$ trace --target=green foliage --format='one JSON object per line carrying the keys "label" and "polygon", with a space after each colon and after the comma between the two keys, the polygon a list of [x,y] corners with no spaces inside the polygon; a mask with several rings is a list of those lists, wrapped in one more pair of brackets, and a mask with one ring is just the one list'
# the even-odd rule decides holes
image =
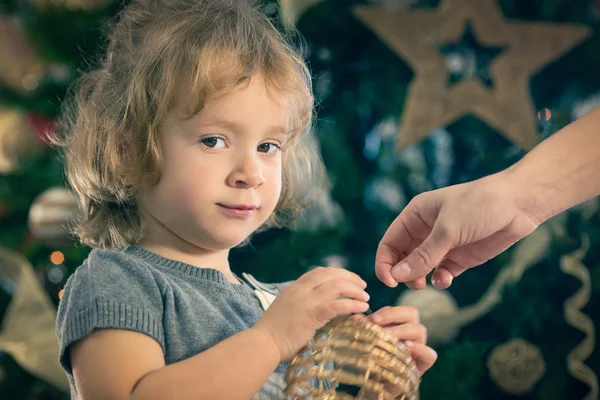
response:
{"label": "green foliage", "polygon": [[458,399],[465,400],[476,400],[481,398],[477,392],[479,386],[486,373],[486,355],[492,347],[492,343],[477,342],[466,339],[461,341],[455,341],[439,351],[438,356],[438,361],[423,377],[420,393],[421,399],[452,400]]}

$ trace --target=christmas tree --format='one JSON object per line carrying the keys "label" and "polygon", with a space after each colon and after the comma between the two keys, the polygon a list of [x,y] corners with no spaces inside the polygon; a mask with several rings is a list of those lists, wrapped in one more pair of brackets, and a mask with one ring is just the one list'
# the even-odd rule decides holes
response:
{"label": "christmas tree", "polygon": [[[323,193],[295,230],[273,230],[257,235],[249,246],[231,252],[233,272],[245,271],[268,283],[295,279],[314,265],[332,265],[353,270],[368,281],[372,309],[400,303],[418,306],[439,360],[423,379],[420,390],[421,399],[598,399],[599,354],[593,347],[597,334],[589,317],[600,315],[600,212],[594,199],[550,220],[528,238],[476,270],[463,274],[448,291],[388,289],[374,275],[374,254],[384,231],[412,197],[422,192],[479,178],[503,169],[520,159],[533,145],[600,104],[600,3],[595,0],[482,1],[462,0],[296,1],[262,2],[265,11],[284,32],[294,26],[304,38],[302,44],[314,78],[318,117],[314,129],[331,181],[331,193]],[[53,310],[59,305],[61,288],[91,250],[75,242],[63,226],[73,212],[73,199],[66,185],[60,153],[46,142],[52,134],[70,83],[104,57],[107,29],[127,1],[99,0],[5,0],[0,7],[0,263],[0,392],[5,399],[69,399],[51,344]],[[509,83],[516,75],[525,79],[527,95]]]}

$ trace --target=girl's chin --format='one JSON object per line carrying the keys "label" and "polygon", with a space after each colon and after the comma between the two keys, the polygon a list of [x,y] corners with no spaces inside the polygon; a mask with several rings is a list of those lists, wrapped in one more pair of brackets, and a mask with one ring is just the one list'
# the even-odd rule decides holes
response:
{"label": "girl's chin", "polygon": [[212,240],[201,243],[197,243],[196,245],[205,249],[215,251],[222,251],[229,250],[233,248],[237,247],[245,243],[246,239],[248,239],[248,235],[243,236],[239,235],[233,235],[229,236],[225,236],[215,237],[211,238]]}

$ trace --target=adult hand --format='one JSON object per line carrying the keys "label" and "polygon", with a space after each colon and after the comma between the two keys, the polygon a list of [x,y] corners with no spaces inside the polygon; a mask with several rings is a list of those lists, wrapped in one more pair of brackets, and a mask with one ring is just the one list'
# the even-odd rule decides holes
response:
{"label": "adult hand", "polygon": [[435,268],[431,281],[436,288],[448,288],[453,279],[468,269],[482,264],[504,251],[519,240],[533,232],[542,221],[526,211],[522,203],[525,197],[508,181],[503,174],[499,173],[474,181],[420,194],[413,199],[389,227],[381,241],[377,251],[375,268],[377,277],[389,287],[396,287],[399,282],[404,282],[411,289],[423,289],[426,285],[426,275]]}

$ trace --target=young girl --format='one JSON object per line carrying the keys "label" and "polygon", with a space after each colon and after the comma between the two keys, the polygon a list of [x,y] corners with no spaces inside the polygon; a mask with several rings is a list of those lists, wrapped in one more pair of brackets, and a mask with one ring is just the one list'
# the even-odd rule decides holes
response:
{"label": "young girl", "polygon": [[[75,229],[82,242],[94,248],[87,259],[68,280],[58,311],[57,334],[60,344],[60,361],[69,376],[72,400],[179,399],[282,399],[287,363],[318,329],[337,315],[364,313],[368,308],[365,284],[356,274],[337,268],[316,268],[288,285],[265,285],[245,274],[241,278],[232,273],[228,261],[229,249],[244,243],[255,232],[288,222],[305,202],[298,194],[318,183],[322,170],[317,152],[305,138],[311,123],[313,103],[310,78],[306,66],[262,13],[243,0],[140,0],[131,4],[122,14],[111,35],[107,60],[102,68],[83,77],[74,104],[74,113],[67,119],[66,162],[69,181],[80,201],[82,216]],[[421,371],[428,369],[437,357],[425,343],[425,332],[412,308],[388,307],[369,317],[409,344]]]}

